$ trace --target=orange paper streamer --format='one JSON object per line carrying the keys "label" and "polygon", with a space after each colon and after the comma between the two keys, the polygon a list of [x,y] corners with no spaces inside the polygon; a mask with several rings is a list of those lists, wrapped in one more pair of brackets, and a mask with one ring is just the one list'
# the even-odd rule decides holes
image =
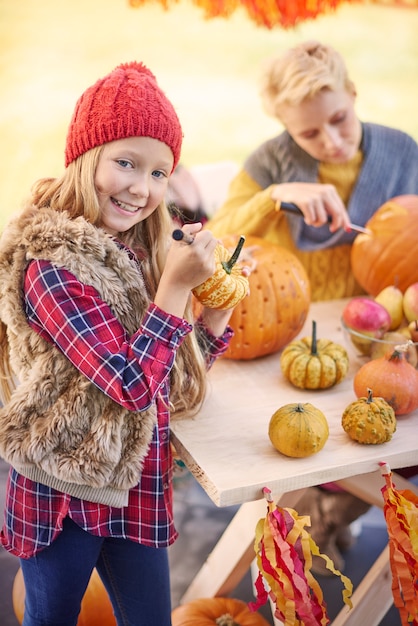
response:
{"label": "orange paper streamer", "polygon": [[392,575],[392,589],[394,604],[399,610],[402,626],[418,626],[418,497],[409,490],[396,490],[392,480],[392,473],[386,463],[381,463],[382,474],[387,484],[381,489],[384,500],[384,512],[389,538],[390,563]]}
{"label": "orange paper streamer", "polygon": [[[259,521],[256,528],[255,547],[259,572],[256,582],[257,601],[249,604],[250,609],[255,611],[270,598],[276,607],[275,616],[287,626],[325,626],[330,623],[321,588],[311,572],[313,554],[325,559],[328,569],[340,577],[344,585],[343,600],[351,609],[352,582],[335,569],[332,561],[325,555],[321,554],[318,547],[304,527],[310,524],[309,516],[300,516],[293,509],[277,507],[272,499],[270,490],[264,487],[263,492],[268,501],[267,516]],[[271,592],[267,592],[264,581],[268,584]]]}

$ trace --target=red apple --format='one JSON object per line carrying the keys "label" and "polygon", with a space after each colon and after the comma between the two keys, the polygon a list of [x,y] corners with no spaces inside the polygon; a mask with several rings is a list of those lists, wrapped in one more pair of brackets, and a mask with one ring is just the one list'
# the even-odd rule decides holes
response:
{"label": "red apple", "polygon": [[418,282],[415,282],[408,287],[404,293],[403,300],[403,308],[406,319],[411,322],[418,319]]}
{"label": "red apple", "polygon": [[346,305],[343,311],[342,318],[346,326],[362,336],[350,334],[351,342],[364,354],[369,355],[373,338],[380,339],[389,330],[391,323],[391,317],[386,308],[374,300],[365,296],[359,296],[351,299]]}
{"label": "red apple", "polygon": [[381,338],[384,333],[388,331],[391,321],[390,315],[385,307],[373,299],[366,297],[359,296],[351,299],[344,308],[342,316],[346,326],[363,334],[376,338]]}

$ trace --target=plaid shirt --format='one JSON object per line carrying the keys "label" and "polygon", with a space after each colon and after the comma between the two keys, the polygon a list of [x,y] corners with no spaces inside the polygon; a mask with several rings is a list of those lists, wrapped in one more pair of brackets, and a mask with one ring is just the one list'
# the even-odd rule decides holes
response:
{"label": "plaid shirt", "polygon": [[[184,320],[168,314],[151,304],[138,331],[130,337],[94,289],[79,282],[72,274],[45,261],[32,261],[27,270],[24,288],[28,321],[32,328],[48,341],[53,342],[80,371],[106,394],[122,406],[132,410],[142,410],[156,402],[158,422],[138,485],[130,490],[128,505],[120,509],[78,499],[26,478],[11,467],[7,487],[5,522],[0,538],[5,549],[20,557],[28,558],[49,545],[61,533],[63,520],[67,515],[83,529],[97,536],[125,538],[152,547],[168,546],[178,537],[173,522],[172,495],[172,461],[169,432],[169,375],[177,348],[192,327]],[[206,331],[208,368],[215,358],[225,351],[232,331],[228,328],[222,338],[215,338]]]}

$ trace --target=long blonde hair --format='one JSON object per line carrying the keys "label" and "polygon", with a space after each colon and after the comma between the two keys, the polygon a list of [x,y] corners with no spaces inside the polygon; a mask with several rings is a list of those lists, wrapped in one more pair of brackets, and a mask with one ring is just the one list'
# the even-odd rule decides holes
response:
{"label": "long blonde hair", "polygon": [[264,109],[268,115],[281,119],[281,109],[283,105],[297,106],[303,101],[313,97],[323,90],[333,90],[345,89],[350,93],[355,93],[355,87],[348,75],[348,71],[343,57],[333,48],[312,39],[288,50],[284,55],[274,56],[266,61],[262,69],[260,84],[260,95]]}
{"label": "long blonde hair", "polygon": [[[42,178],[34,184],[30,201],[35,208],[49,207],[57,211],[66,211],[71,220],[81,216],[94,225],[99,224],[100,212],[99,202],[94,183],[95,171],[104,146],[100,146],[85,153],[69,164],[61,178]],[[163,201],[147,219],[120,235],[120,239],[134,251],[139,257],[150,300],[154,298],[164,266],[173,225],[166,205]],[[187,336],[178,350],[171,376],[171,386],[170,403],[173,417],[179,418],[194,414],[200,406],[204,398],[206,390],[206,371],[205,360],[194,332]],[[0,320],[0,392],[4,403],[8,401],[15,386],[13,373],[10,366],[7,327]],[[194,320],[190,301],[185,314],[186,318],[191,324]]]}

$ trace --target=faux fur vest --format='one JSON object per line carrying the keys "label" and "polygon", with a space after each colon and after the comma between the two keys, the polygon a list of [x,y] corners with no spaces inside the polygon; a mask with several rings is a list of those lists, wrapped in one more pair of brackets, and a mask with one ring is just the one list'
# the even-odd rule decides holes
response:
{"label": "faux fur vest", "polygon": [[67,215],[48,209],[30,208],[9,224],[0,241],[0,317],[7,326],[11,364],[19,383],[10,400],[0,411],[0,455],[24,476],[76,497],[117,507],[126,506],[129,489],[138,483],[156,421],[155,406],[143,412],[128,411],[109,398],[78,371],[57,348],[34,332],[28,324],[24,311],[23,284],[26,266],[33,259],[44,259],[71,272],[84,284],[94,287],[130,335],[139,328],[149,302],[142,276],[137,264],[107,234],[80,218],[71,221]]}

